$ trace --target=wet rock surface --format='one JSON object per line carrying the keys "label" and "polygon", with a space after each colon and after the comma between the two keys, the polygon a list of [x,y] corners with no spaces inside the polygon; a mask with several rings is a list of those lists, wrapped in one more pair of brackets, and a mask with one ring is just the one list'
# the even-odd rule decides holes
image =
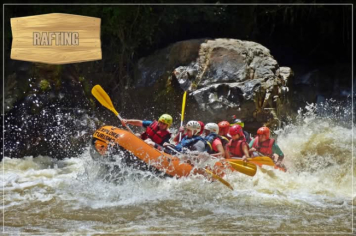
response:
{"label": "wet rock surface", "polygon": [[[156,58],[166,58],[166,63],[158,63],[159,67],[150,67],[151,76],[158,71],[161,77],[165,75],[168,79],[177,80],[181,91],[188,90],[190,99],[186,109],[187,119],[191,118],[216,122],[235,115],[251,124],[255,122],[257,126],[265,124],[271,126],[278,125],[281,117],[286,116],[288,111],[288,87],[293,77],[293,71],[288,67],[280,67],[267,48],[257,43],[233,39],[218,39],[206,40],[180,42],[156,54]],[[146,75],[148,71],[142,70],[138,77],[138,88],[144,80],[146,84],[157,84],[157,80],[149,80]],[[170,49],[180,47],[178,56]],[[146,88],[146,93],[155,94],[150,88]],[[143,59],[138,70],[145,68]],[[149,61],[151,65],[155,57],[150,57]],[[177,95],[177,85],[174,85],[174,90]],[[168,63],[172,61],[176,63]]]}

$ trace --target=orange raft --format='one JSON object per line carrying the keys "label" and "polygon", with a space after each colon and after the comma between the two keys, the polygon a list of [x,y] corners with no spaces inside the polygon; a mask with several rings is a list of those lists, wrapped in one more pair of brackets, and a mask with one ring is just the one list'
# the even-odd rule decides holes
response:
{"label": "orange raft", "polygon": [[[188,163],[182,162],[178,158],[157,150],[146,143],[142,139],[131,133],[113,126],[104,126],[96,130],[93,136],[92,147],[101,155],[105,155],[109,147],[116,144],[126,150],[130,151],[131,153],[149,166],[152,166],[170,176],[182,177],[190,175],[191,173],[196,174],[202,174],[206,172],[203,170],[198,170]],[[214,167],[213,173],[222,178],[225,174],[225,164],[219,163]],[[228,166],[229,169],[233,170],[229,164]]]}

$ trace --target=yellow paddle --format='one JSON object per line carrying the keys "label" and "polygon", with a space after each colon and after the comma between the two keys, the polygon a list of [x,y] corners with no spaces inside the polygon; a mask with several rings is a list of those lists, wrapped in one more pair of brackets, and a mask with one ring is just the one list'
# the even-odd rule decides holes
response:
{"label": "yellow paddle", "polygon": [[226,181],[209,170],[207,169],[204,170],[214,178],[218,180],[226,186],[232,190],[234,190],[232,186]]}
{"label": "yellow paddle", "polygon": [[[182,107],[181,118],[181,128],[183,125],[184,117],[185,107],[186,101],[186,97],[187,91],[185,91],[183,97]],[[180,131],[179,141],[181,141],[182,134]]]}
{"label": "yellow paddle", "polygon": [[236,170],[240,172],[250,176],[254,176],[256,173],[257,169],[256,165],[251,163],[245,162],[241,160],[235,159],[234,160],[228,159],[228,163]]}
{"label": "yellow paddle", "polygon": [[[272,159],[266,156],[257,156],[259,157],[247,158],[247,161],[258,165],[260,166],[264,165],[273,166],[275,165]],[[240,159],[229,159],[227,160],[233,162],[236,160],[236,161],[240,161]]]}
{"label": "yellow paddle", "polygon": [[[260,166],[261,167],[263,165],[274,166],[274,169],[277,169],[285,172],[287,171],[286,167],[282,164],[282,166],[277,166],[274,161],[270,158],[266,156],[263,156],[263,154],[257,151],[258,154],[262,156],[260,156],[251,158],[251,162],[252,162]],[[263,161],[258,160],[260,158],[263,158]],[[255,162],[255,158],[256,160]],[[260,162],[262,163],[259,163]]]}
{"label": "yellow paddle", "polygon": [[[122,121],[122,119],[121,117],[114,107],[110,98],[108,95],[100,85],[95,85],[92,89],[92,95],[105,107],[110,110]],[[126,128],[132,133],[134,132],[126,125]]]}
{"label": "yellow paddle", "polygon": [[270,157],[266,156],[257,156],[259,157],[248,158],[246,159],[250,162],[254,163],[258,165],[264,165],[273,166],[275,165],[273,161]]}
{"label": "yellow paddle", "polygon": [[[110,110],[122,121],[122,119],[121,117],[114,107],[110,98],[108,95],[100,85],[95,85],[92,89],[92,95],[105,107]],[[218,176],[212,173],[211,173],[213,177],[214,178],[218,180],[226,186],[233,190],[233,189],[229,183]],[[131,129],[127,126],[125,127],[132,133],[133,133]],[[209,173],[208,170],[205,169],[206,172]]]}

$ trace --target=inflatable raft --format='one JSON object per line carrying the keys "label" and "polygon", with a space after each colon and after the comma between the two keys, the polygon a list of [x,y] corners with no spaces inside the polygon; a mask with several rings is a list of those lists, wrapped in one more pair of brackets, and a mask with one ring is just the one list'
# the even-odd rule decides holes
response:
{"label": "inflatable raft", "polygon": [[[107,153],[109,152],[112,147],[117,146],[116,149],[118,148],[127,152],[138,158],[139,161],[149,167],[153,167],[157,170],[164,173],[169,176],[182,177],[192,174],[203,174],[205,173],[204,169],[194,168],[194,166],[186,162],[181,161],[179,158],[158,150],[152,147],[135,135],[125,130],[123,130],[113,126],[104,126],[96,130],[93,135],[91,151],[91,155],[93,159],[104,158]],[[233,170],[233,168],[227,163],[216,162],[211,171],[220,177],[224,176],[227,169]]]}

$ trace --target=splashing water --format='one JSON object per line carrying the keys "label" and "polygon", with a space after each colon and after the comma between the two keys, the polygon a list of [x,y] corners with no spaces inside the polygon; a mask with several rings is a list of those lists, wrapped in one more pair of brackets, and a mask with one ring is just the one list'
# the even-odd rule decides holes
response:
{"label": "splashing water", "polygon": [[35,158],[11,159],[7,158],[3,159],[4,171],[1,180],[4,187],[5,232],[50,233],[68,234],[72,232],[89,235],[102,233],[123,234],[203,234],[282,233],[336,233],[343,234],[352,232],[352,198],[355,203],[356,197],[352,195],[352,147],[353,136],[350,115],[346,106],[335,113],[335,104],[311,105],[300,111],[297,121],[277,131],[278,137],[277,142],[284,152],[288,169],[286,173],[267,167],[258,170],[254,178],[236,172],[228,174],[226,178],[233,186],[235,190],[231,191],[219,182],[210,182],[200,176],[179,179],[162,177],[120,165],[119,159],[123,156],[115,156],[115,162],[103,163],[93,162],[87,149],[80,157],[61,160],[40,156]]}

